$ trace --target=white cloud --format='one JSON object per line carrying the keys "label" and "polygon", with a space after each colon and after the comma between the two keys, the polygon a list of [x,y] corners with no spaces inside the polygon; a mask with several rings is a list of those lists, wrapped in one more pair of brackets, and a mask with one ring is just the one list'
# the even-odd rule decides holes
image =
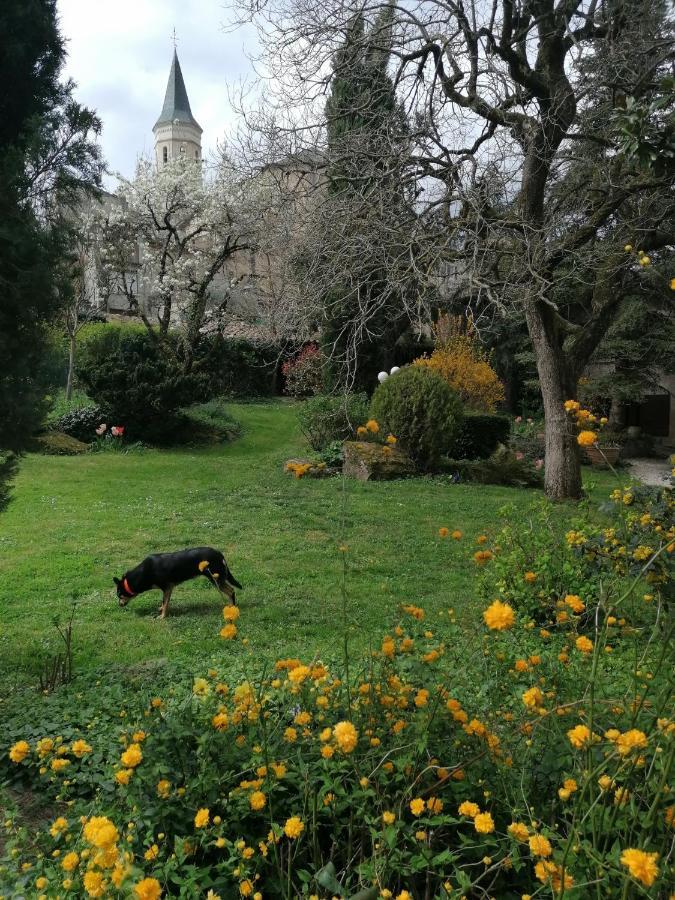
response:
{"label": "white cloud", "polygon": [[219,0],[118,0],[114,4],[104,4],[95,0],[58,0],[60,27],[69,50],[64,74],[77,81],[76,98],[96,110],[103,123],[102,145],[109,168],[128,176],[132,174],[138,154],[153,152],[152,127],[161,110],[173,52],[171,37],[174,26],[178,39],[178,53],[193,114],[204,130],[203,147],[205,155],[233,126],[235,117],[228,101],[227,87],[250,71],[243,44],[254,39],[248,29],[227,33],[222,28],[226,15]]}

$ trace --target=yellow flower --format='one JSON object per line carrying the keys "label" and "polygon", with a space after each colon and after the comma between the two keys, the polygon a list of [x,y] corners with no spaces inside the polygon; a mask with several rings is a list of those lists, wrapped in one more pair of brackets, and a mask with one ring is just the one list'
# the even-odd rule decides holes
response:
{"label": "yellow flower", "polygon": [[364,426],[358,426],[357,430],[357,435],[363,437],[361,436],[365,436],[368,432],[366,427]]}
{"label": "yellow flower", "polygon": [[575,400],[568,400],[564,402],[564,409],[568,412],[578,412],[580,408],[580,403]]}
{"label": "yellow flower", "polygon": [[230,622],[221,629],[219,633],[221,638],[225,640],[231,640],[235,638],[238,630],[236,625],[234,623]]}
{"label": "yellow flower", "polygon": [[251,895],[253,891],[253,886],[251,882],[247,879],[239,883],[239,891],[241,896],[247,897]]}
{"label": "yellow flower", "polygon": [[51,769],[58,772],[70,765],[70,760],[63,758],[54,758],[51,763]]}
{"label": "yellow flower", "polygon": [[451,535],[454,540],[459,540],[461,539],[463,535],[461,531],[457,529],[453,530],[453,531]]}
{"label": "yellow flower", "polygon": [[321,749],[321,754],[324,759],[328,759],[333,757],[335,751],[333,747],[329,744],[325,744]]}
{"label": "yellow flower", "polygon": [[492,833],[495,829],[493,818],[489,812],[480,813],[474,817],[474,824],[475,830],[479,833],[485,834]]}
{"label": "yellow flower", "polygon": [[311,675],[311,671],[309,667],[304,665],[298,665],[291,669],[288,674],[288,679],[295,684],[300,684]]}
{"label": "yellow flower", "polygon": [[60,833],[68,828],[68,824],[67,820],[63,817],[57,817],[50,827],[50,834],[56,838]]}
{"label": "yellow flower", "polygon": [[646,735],[641,731],[637,729],[632,729],[620,735],[616,740],[617,750],[621,756],[625,756],[635,749],[643,749],[647,747],[648,743]]}
{"label": "yellow flower", "polygon": [[511,606],[496,599],[483,613],[483,617],[486,624],[491,630],[506,630],[513,626],[515,619],[515,615]]}
{"label": "yellow flower", "polygon": [[72,753],[78,758],[82,758],[86,754],[92,752],[92,747],[84,740],[80,739],[73,742],[71,749]]}
{"label": "yellow flower", "polygon": [[202,560],[198,565],[198,567],[199,571],[203,573],[209,566],[209,561],[207,560]]}
{"label": "yellow flower", "polygon": [[580,636],[576,639],[575,644],[577,650],[584,654],[588,654],[593,651],[594,645],[591,640],[584,636]]}
{"label": "yellow flower", "polygon": [[216,730],[221,731],[226,729],[229,723],[229,717],[227,713],[222,711],[212,716],[212,725]]}
{"label": "yellow flower", "polygon": [[208,808],[200,808],[197,812],[194,819],[194,824],[195,828],[202,828],[208,826],[210,819],[210,812]]}
{"label": "yellow flower", "polygon": [[480,813],[480,809],[478,805],[470,801],[463,801],[458,808],[459,815],[465,816],[473,818]]}
{"label": "yellow flower", "polygon": [[120,769],[115,774],[115,779],[119,784],[124,785],[128,785],[131,778],[133,774],[133,769]]}
{"label": "yellow flower", "polygon": [[597,440],[597,434],[593,431],[587,430],[583,430],[578,434],[577,439],[578,446],[587,447],[594,445]]}
{"label": "yellow flower", "polygon": [[134,768],[139,765],[143,758],[142,751],[140,745],[136,743],[132,743],[122,754],[120,759],[123,765],[128,768]]}
{"label": "yellow flower", "polygon": [[585,605],[578,595],[566,595],[563,602],[570,608],[571,608],[574,613],[578,614],[584,611]]}
{"label": "yellow flower", "polygon": [[529,828],[523,823],[513,822],[508,826],[507,830],[513,838],[520,842],[526,842],[529,837]]}
{"label": "yellow flower", "polygon": [[630,848],[623,851],[620,858],[622,864],[627,867],[631,876],[646,886],[651,886],[658,876],[659,870],[656,863],[660,854],[646,852],[641,849]]}
{"label": "yellow flower", "polygon": [[410,894],[407,890],[403,890],[397,895],[396,896],[395,900],[412,900],[412,898]]}
{"label": "yellow flower", "polygon": [[144,857],[146,861],[152,861],[158,857],[159,853],[159,848],[157,844],[153,844],[144,852]]}
{"label": "yellow flower", "polygon": [[117,842],[119,835],[117,829],[111,821],[106,817],[95,817],[89,819],[84,826],[84,836],[87,841],[99,849],[104,850],[110,849]]}
{"label": "yellow flower", "polygon": [[522,700],[524,705],[529,708],[535,708],[541,706],[544,698],[542,692],[538,687],[534,686],[529,689],[522,694]]}
{"label": "yellow flower", "polygon": [[105,896],[106,888],[105,883],[102,875],[99,872],[89,871],[84,875],[83,884],[86,892],[89,897],[97,898]]}
{"label": "yellow flower", "polygon": [[430,813],[434,815],[438,815],[442,812],[443,808],[443,802],[440,798],[434,797],[430,797],[427,801],[427,808]]}
{"label": "yellow flower", "polygon": [[140,900],[159,900],[162,893],[161,886],[158,880],[154,878],[145,878],[134,886],[134,892],[139,899]]}
{"label": "yellow flower", "polygon": [[295,839],[299,837],[304,829],[304,824],[300,818],[296,816],[288,818],[284,826],[284,831],[287,836],[292,839]]}
{"label": "yellow flower", "polygon": [[337,744],[344,753],[351,753],[356,747],[358,739],[358,732],[352,723],[347,721],[343,721],[336,724],[333,730],[334,737]]}
{"label": "yellow flower", "polygon": [[567,731],[568,738],[573,747],[577,749],[581,749],[588,745],[591,739],[591,733],[588,727],[582,724],[580,724]]}
{"label": "yellow flower", "polygon": [[75,852],[68,852],[63,858],[61,865],[64,871],[71,872],[78,866],[79,862],[79,855]]}
{"label": "yellow flower", "polygon": [[534,583],[537,578],[537,574],[531,571],[526,571],[523,577],[526,582],[530,584]]}
{"label": "yellow flower", "polygon": [[410,803],[410,809],[414,816],[421,816],[425,810],[426,805],[424,800],[421,798],[414,798]]}
{"label": "yellow flower", "polygon": [[169,796],[170,792],[171,784],[169,780],[163,779],[158,782],[156,787],[157,793],[160,798],[165,799]]}
{"label": "yellow flower", "polygon": [[369,432],[374,433],[379,432],[379,425],[377,421],[373,419],[371,419],[366,422],[366,427]]}
{"label": "yellow flower", "polygon": [[24,740],[20,740],[12,746],[9,752],[9,757],[11,761],[17,764],[21,763],[30,753],[30,745]]}
{"label": "yellow flower", "polygon": [[632,245],[633,244],[627,243],[624,247],[624,251],[627,252],[631,252],[633,248]]}
{"label": "yellow flower", "polygon": [[238,606],[232,604],[223,607],[223,617],[225,621],[230,622],[236,621],[240,615],[240,610]]}
{"label": "yellow flower", "polygon": [[42,890],[46,887],[48,883],[48,879],[46,877],[42,876],[36,879],[35,885],[38,890]]}
{"label": "yellow flower", "polygon": [[550,843],[547,838],[541,835],[532,835],[529,839],[529,848],[533,855],[543,857],[549,857],[552,853],[552,848]]}
{"label": "yellow flower", "polygon": [[252,809],[257,811],[263,809],[266,803],[266,797],[264,793],[260,791],[254,791],[249,798],[249,802]]}
{"label": "yellow flower", "polygon": [[297,731],[295,728],[288,726],[284,731],[283,735],[285,740],[290,743],[294,743],[297,739]]}
{"label": "yellow flower", "polygon": [[382,814],[382,818],[385,825],[390,825],[394,823],[396,819],[396,815],[392,812],[386,811]]}
{"label": "yellow flower", "polygon": [[391,445],[395,445],[397,443],[397,439],[394,435],[390,434],[389,434],[386,439],[387,444]]}
{"label": "yellow flower", "polygon": [[438,529],[438,531],[439,537],[443,538],[447,537],[449,533],[449,529],[444,526]]}

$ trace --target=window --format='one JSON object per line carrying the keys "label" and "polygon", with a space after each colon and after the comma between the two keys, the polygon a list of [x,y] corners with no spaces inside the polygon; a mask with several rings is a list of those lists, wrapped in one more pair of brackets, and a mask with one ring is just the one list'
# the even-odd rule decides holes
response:
{"label": "window", "polygon": [[186,151],[185,146],[181,146],[180,148],[180,152],[181,154],[185,154]]}
{"label": "window", "polygon": [[166,164],[168,160],[168,150],[167,146],[163,146],[163,163]]}
{"label": "window", "polygon": [[199,157],[199,151],[197,150],[195,150],[195,158],[198,159]]}

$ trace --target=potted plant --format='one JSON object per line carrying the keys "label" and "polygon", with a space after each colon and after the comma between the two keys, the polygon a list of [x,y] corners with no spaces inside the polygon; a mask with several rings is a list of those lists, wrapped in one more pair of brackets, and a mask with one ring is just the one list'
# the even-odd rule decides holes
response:
{"label": "potted plant", "polygon": [[585,448],[587,456],[592,465],[600,467],[607,466],[615,466],[618,461],[621,450],[621,445],[619,441],[606,434],[601,434],[597,442],[593,445]]}

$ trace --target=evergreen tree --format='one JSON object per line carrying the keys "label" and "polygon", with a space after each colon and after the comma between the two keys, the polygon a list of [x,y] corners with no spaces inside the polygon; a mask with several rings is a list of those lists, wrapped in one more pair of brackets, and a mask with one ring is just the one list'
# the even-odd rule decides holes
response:
{"label": "evergreen tree", "polygon": [[[322,334],[332,382],[367,390],[375,388],[377,372],[392,364],[394,344],[409,324],[399,292],[413,289],[408,274],[400,271],[399,247],[408,242],[414,213],[405,185],[405,170],[409,162],[407,124],[388,71],[392,6],[386,7],[369,28],[361,14],[352,18],[341,49],[335,55],[330,91],[325,110],[327,129],[329,194],[324,213],[322,284],[324,288]],[[405,232],[405,241],[397,241],[397,235]]]}
{"label": "evergreen tree", "polygon": [[44,327],[58,311],[60,273],[69,248],[73,217],[64,213],[83,193],[100,182],[101,168],[100,152],[91,139],[101,128],[96,116],[73,100],[74,83],[58,81],[65,56],[64,42],[58,30],[56,0],[4,0],[0,7],[0,82],[5,87],[0,96],[0,484],[0,505],[6,498],[6,478],[15,463],[13,455],[22,449],[40,422],[44,409],[44,393],[39,376],[44,347]]}

